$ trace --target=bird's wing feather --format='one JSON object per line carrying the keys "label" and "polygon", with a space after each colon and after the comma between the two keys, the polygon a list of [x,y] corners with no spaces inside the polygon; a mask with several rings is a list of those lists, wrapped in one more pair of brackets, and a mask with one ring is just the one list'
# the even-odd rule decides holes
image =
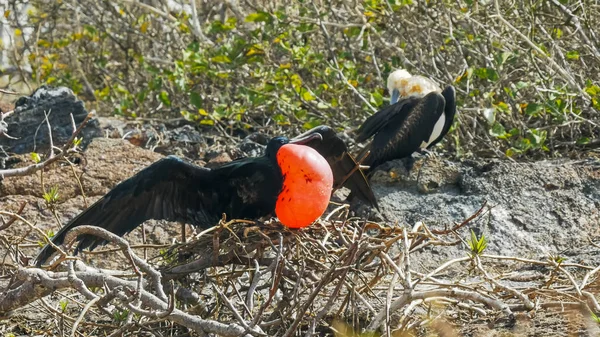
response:
{"label": "bird's wing feather", "polygon": [[414,152],[420,149],[421,143],[429,138],[437,121],[443,112],[444,102],[444,98],[440,93],[432,92],[423,97],[417,104],[404,114],[399,114],[393,118],[376,134],[370,147],[371,153],[367,159],[367,164],[372,166],[371,169],[380,164],[386,161],[394,159],[399,159],[410,156]]}
{"label": "bird's wing feather", "polygon": [[365,202],[377,208],[378,206],[377,201],[366,177],[360,169],[355,170],[348,178],[347,176],[358,164],[354,158],[349,154],[346,144],[337,134],[333,129],[325,125],[321,125],[314,128],[297,137],[304,137],[309,134],[318,133],[322,135],[322,140],[318,139],[312,140],[305,144],[311,147],[321,154],[328,162],[332,170],[334,178],[334,187],[337,188],[344,186],[348,188],[358,197]]}
{"label": "bird's wing feather", "polygon": [[366,119],[356,132],[356,136],[355,140],[360,143],[366,140],[378,132],[383,128],[393,119],[401,123],[402,120],[406,119],[413,107],[419,102],[420,98],[418,97],[408,97],[400,100],[394,104],[388,106],[380,110]]}
{"label": "bird's wing feather", "polygon": [[[52,240],[57,246],[62,243],[67,232],[75,227],[83,225],[95,225],[121,236],[131,231],[145,221],[151,219],[163,219],[183,222],[205,227],[212,225],[220,218],[223,199],[232,194],[233,187],[225,181],[218,182],[216,175],[228,170],[234,170],[244,162],[238,162],[237,166],[233,162],[218,171],[214,171],[187,163],[175,157],[170,156],[156,162],[142,170],[132,177],[122,182],[91,206],[82,212],[56,233]],[[82,235],[76,251],[89,247],[93,248],[105,241],[90,235]],[[37,265],[40,265],[51,256],[55,249],[48,245],[42,249],[37,258]]]}

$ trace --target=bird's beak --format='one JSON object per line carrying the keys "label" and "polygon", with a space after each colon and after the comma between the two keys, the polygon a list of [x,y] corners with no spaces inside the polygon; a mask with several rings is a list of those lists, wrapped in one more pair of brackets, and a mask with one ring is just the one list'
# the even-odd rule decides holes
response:
{"label": "bird's beak", "polygon": [[321,141],[324,139],[320,133],[314,132],[316,133],[303,134],[291,140],[290,139],[290,144],[295,144],[304,145],[313,140],[318,139]]}
{"label": "bird's beak", "polygon": [[394,104],[399,101],[400,95],[399,90],[397,89],[393,89],[392,94],[390,101],[390,104]]}

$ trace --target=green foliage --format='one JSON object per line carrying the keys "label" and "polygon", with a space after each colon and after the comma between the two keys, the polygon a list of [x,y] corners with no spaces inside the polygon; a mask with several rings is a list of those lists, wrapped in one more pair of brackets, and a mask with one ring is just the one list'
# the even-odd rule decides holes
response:
{"label": "green foliage", "polygon": [[47,205],[53,205],[57,202],[58,202],[59,195],[58,190],[58,186],[54,185],[56,186],[51,187],[50,190],[46,191],[43,195],[44,200],[45,200]]}
{"label": "green foliage", "polygon": [[[514,8],[507,3],[500,3],[501,15],[543,51],[534,49],[496,20],[489,20],[489,8],[474,2],[427,2],[427,11],[421,10],[421,5],[409,0],[361,0],[356,3],[356,9],[342,17],[332,13],[336,4],[308,6],[303,3],[276,3],[260,8],[245,7],[215,15],[213,10],[198,11],[201,34],[195,34],[189,13],[172,10],[168,19],[147,7],[135,6],[116,7],[110,2],[91,2],[85,9],[86,23],[80,23],[80,14],[62,3],[32,0],[26,27],[34,27],[32,36],[26,36],[19,28],[13,31],[14,39],[23,39],[28,48],[15,48],[15,57],[31,66],[31,81],[35,84],[67,85],[102,114],[113,114],[129,117],[182,117],[208,127],[215,126],[228,131],[270,125],[266,132],[293,133],[324,123],[343,129],[356,128],[371,112],[369,107],[380,108],[387,105],[386,76],[395,68],[404,67],[412,73],[429,76],[457,87],[458,114],[452,140],[443,144],[465,154],[475,153],[492,137],[496,147],[509,156],[549,156],[559,150],[558,144],[570,141],[577,146],[585,146],[599,137],[599,131],[582,121],[595,118],[600,107],[600,84],[589,79],[598,65],[598,60],[586,50],[578,34],[572,34],[558,6],[549,6],[539,29],[531,30],[531,24],[540,14],[538,5]],[[480,109],[494,109],[494,121],[481,128],[472,122]],[[574,86],[550,65],[548,56],[564,67],[565,61],[576,82]],[[582,88],[589,97],[592,108],[588,107],[578,88]],[[582,25],[592,26],[585,17],[579,17]],[[5,18],[14,24],[15,16],[9,12]],[[450,20],[431,20],[433,14]],[[595,17],[595,9],[589,9],[588,17]],[[473,22],[486,22],[485,27]],[[49,25],[56,29],[42,29]]]}
{"label": "green foliage", "polygon": [[31,151],[30,156],[34,163],[36,163],[36,164],[41,162],[41,158],[39,154],[34,152],[32,152]]}
{"label": "green foliage", "polygon": [[69,302],[68,299],[64,299],[59,302],[59,303],[61,310],[62,313],[65,313]]}
{"label": "green foliage", "polygon": [[129,310],[127,309],[120,310],[116,309],[113,312],[113,318],[116,323],[120,323],[125,322],[129,314]]}
{"label": "green foliage", "polygon": [[466,241],[469,245],[470,250],[471,254],[476,255],[481,255],[487,247],[488,242],[486,237],[482,234],[480,238],[477,238],[477,237],[473,230],[471,230],[471,238]]}
{"label": "green foliage", "polygon": [[558,255],[554,256],[551,256],[551,259],[559,265],[563,263],[565,260],[565,258]]}
{"label": "green foliage", "polygon": [[80,146],[83,139],[82,137],[75,137],[73,141],[73,146],[77,147]]}
{"label": "green foliage", "polygon": [[[53,238],[55,234],[53,230],[49,230],[46,232],[46,236],[51,239],[52,238]],[[38,241],[37,243],[39,247],[44,247],[47,243],[48,242]]]}

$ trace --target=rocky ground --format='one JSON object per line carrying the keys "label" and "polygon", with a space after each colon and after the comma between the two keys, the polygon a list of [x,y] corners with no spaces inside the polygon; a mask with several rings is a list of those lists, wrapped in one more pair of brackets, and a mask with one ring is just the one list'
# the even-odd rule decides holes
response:
{"label": "rocky ground", "polygon": [[[468,218],[486,203],[483,216],[460,230],[459,235],[466,239],[470,229],[485,234],[489,241],[488,254],[543,259],[549,256],[560,256],[572,263],[600,265],[600,249],[591,243],[600,240],[600,161],[593,157],[578,161],[561,160],[520,163],[497,160],[450,162],[438,156],[426,159],[420,158],[409,173],[401,161],[390,162],[376,172],[371,181],[380,205],[380,211],[369,210],[365,205],[355,203],[351,206],[355,213],[383,223],[410,226],[421,220],[434,229],[448,228]],[[210,166],[242,156],[259,154],[267,139],[254,133],[239,144],[232,144],[217,133],[206,133],[182,121],[165,124],[145,122],[128,122],[114,118],[98,118],[88,136],[84,154],[74,158],[75,166],[54,166],[43,172],[43,183],[47,186],[59,186],[59,202],[55,207],[55,213],[61,222],[66,222],[121,181],[166,154],[176,154],[202,165]],[[556,310],[518,315],[515,328],[490,327],[489,322],[475,320],[456,327],[463,336],[592,336],[597,326],[578,312],[562,313]],[[42,198],[40,173],[30,176],[6,178],[0,182],[0,209],[15,211],[26,201],[22,216],[43,230],[58,230],[57,220]],[[419,253],[414,264],[419,270],[428,271],[453,258],[465,256],[465,244],[446,247],[435,247]],[[151,242],[168,244],[178,235],[179,225],[153,222],[145,227]],[[24,237],[24,252],[32,257],[37,249],[37,235],[23,224],[16,224],[1,234],[7,237]],[[20,167],[31,164],[29,149],[4,161],[5,167]],[[139,243],[139,229],[127,238]],[[344,190],[335,195],[343,199]],[[103,266],[111,266],[106,260]]]}

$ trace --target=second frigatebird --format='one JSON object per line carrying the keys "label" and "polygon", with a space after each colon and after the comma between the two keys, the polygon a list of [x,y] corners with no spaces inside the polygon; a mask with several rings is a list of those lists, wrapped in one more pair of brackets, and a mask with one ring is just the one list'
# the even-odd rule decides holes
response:
{"label": "second frigatebird", "polygon": [[372,142],[365,147],[361,153],[370,152],[363,164],[370,166],[369,172],[379,165],[387,161],[411,156],[415,152],[421,152],[437,144],[447,133],[451,127],[456,110],[455,91],[454,86],[447,86],[441,93],[438,86],[429,79],[419,76],[412,76],[404,69],[393,71],[388,78],[388,89],[391,95],[390,105],[382,109],[366,119],[357,131],[356,142],[362,142],[373,136]]}
{"label": "second frigatebird", "polygon": [[[159,219],[182,222],[205,228],[216,225],[224,213],[231,219],[255,219],[275,213],[283,224],[289,227],[306,227],[322,215],[328,205],[333,185],[333,174],[326,160],[313,148],[301,145],[322,137],[317,133],[312,133],[291,142],[286,137],[275,137],[267,144],[265,156],[239,159],[216,168],[210,169],[187,163],[173,156],[169,156],[154,163],[119,184],[104,196],[60,229],[51,240],[56,245],[62,244],[67,232],[75,227],[83,225],[95,225],[121,236],[133,230],[146,220]],[[87,247],[93,249],[105,241],[92,235],[81,235],[75,253]],[[41,266],[56,250],[48,243],[38,255],[35,262],[36,266]]]}
{"label": "second frigatebird", "polygon": [[330,126],[322,125],[309,130],[296,138],[302,139],[316,133],[320,134],[322,139],[314,138],[304,144],[317,150],[327,161],[331,167],[334,179],[334,190],[343,186],[349,188],[352,194],[373,207],[378,208],[377,201],[367,179],[354,158],[348,152],[348,148],[344,142]]}

